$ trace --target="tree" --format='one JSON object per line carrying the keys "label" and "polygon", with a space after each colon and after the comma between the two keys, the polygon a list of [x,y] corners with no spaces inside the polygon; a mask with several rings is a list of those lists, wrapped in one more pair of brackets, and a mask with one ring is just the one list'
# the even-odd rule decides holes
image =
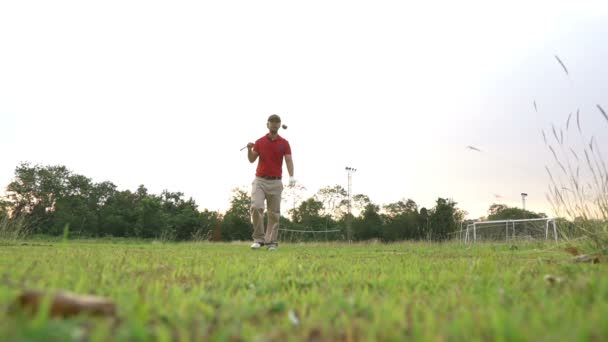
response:
{"label": "tree", "polygon": [[429,236],[430,232],[430,214],[426,207],[422,207],[419,212],[417,223],[417,228],[414,239],[425,239]]}
{"label": "tree", "polygon": [[117,187],[112,183],[108,181],[98,183],[94,185],[92,191],[90,192],[91,200],[95,203],[98,208],[102,208],[110,198],[115,195],[117,191]]}
{"label": "tree", "polygon": [[488,220],[500,220],[519,219],[523,219],[525,218],[530,219],[541,218],[545,218],[548,216],[543,213],[538,213],[514,207],[509,207],[504,204],[492,204],[488,210]]}
{"label": "tree", "polygon": [[362,194],[357,194],[352,197],[352,209],[353,209],[357,212],[362,212],[371,202],[370,198],[366,195]]}
{"label": "tree", "polygon": [[160,198],[156,196],[151,196],[147,195],[147,189],[144,195],[140,190],[145,190],[142,184],[138,190],[137,199],[137,204],[135,209],[136,219],[134,231],[136,236],[140,238],[151,238],[160,236],[166,226],[166,217],[162,210],[162,203]]}
{"label": "tree", "polygon": [[405,202],[401,200],[397,202],[388,204],[383,206],[384,211],[388,217],[395,217],[407,213],[418,213],[418,207],[416,202],[411,199],[407,199]]}
{"label": "tree", "polygon": [[384,223],[384,227],[382,233],[382,239],[385,241],[393,241],[418,238],[418,206],[413,200],[409,199],[406,201],[401,200],[397,202],[388,204],[383,207],[384,211],[384,215],[382,216]]}
{"label": "tree", "polygon": [[[167,225],[166,230],[172,233],[177,240],[186,240],[190,239],[194,236],[199,236],[206,233],[212,229],[210,220],[215,217],[207,211],[203,213],[199,213],[195,201],[191,198],[183,201],[181,193],[174,193],[172,202],[163,201],[164,208],[164,212],[167,217]],[[168,195],[165,191],[164,196]]]}
{"label": "tree", "polygon": [[233,189],[233,195],[231,201],[231,205],[225,215],[221,229],[221,236],[222,240],[250,240],[253,230],[253,226],[250,218],[251,196],[246,192],[239,189]]}
{"label": "tree", "polygon": [[[221,239],[221,232],[218,227],[221,227],[222,217],[220,213],[214,211],[210,211],[206,209],[199,213],[199,222],[197,230],[193,231],[190,238],[197,240],[201,239],[210,240],[217,240]],[[218,236],[214,236],[214,234],[217,230]]]}
{"label": "tree", "polygon": [[60,235],[66,226],[69,226],[71,234],[91,236],[96,234],[98,225],[98,217],[94,208],[90,208],[87,197],[80,195],[72,195],[57,199],[54,207],[55,209],[52,215],[52,225],[47,233],[54,235]]}
{"label": "tree", "polygon": [[[379,211],[380,210],[379,206],[374,204],[370,201],[363,209],[360,216],[354,220],[353,225],[354,238],[357,240],[362,240],[377,239],[381,238],[383,223]],[[368,200],[367,196],[365,196]]]}
{"label": "tree", "polygon": [[97,234],[98,224],[98,214],[99,206],[93,191],[95,187],[91,180],[85,176],[74,174],[70,172],[66,179],[62,192],[62,196],[58,196],[54,204],[51,216],[52,225],[47,233],[55,235],[61,234],[67,225],[70,230],[73,234],[91,236]]}
{"label": "tree", "polygon": [[9,203],[1,198],[0,199],[0,223],[4,221],[3,220],[11,218],[9,216],[8,208],[9,204]]}
{"label": "tree", "polygon": [[37,231],[43,233],[47,232],[52,224],[51,219],[55,206],[56,201],[61,198],[66,194],[66,185],[70,173],[65,166],[47,166],[43,167],[39,165],[32,166],[28,163],[22,163],[16,167],[14,180],[8,185],[6,189],[8,200],[11,204],[11,208],[12,214],[16,217],[25,217],[29,222],[35,226]]}
{"label": "tree", "polygon": [[137,220],[137,196],[129,190],[116,192],[108,198],[100,209],[99,228],[98,235],[107,235],[121,237],[130,237],[136,235],[135,228]]}
{"label": "tree", "polygon": [[316,193],[315,197],[318,201],[322,203],[322,215],[330,217],[335,220],[336,220],[343,216],[346,212],[347,207],[348,203],[348,193],[341,185],[337,185],[333,187],[328,186],[321,189]]}
{"label": "tree", "polygon": [[489,215],[495,215],[508,208],[508,206],[504,204],[499,204],[493,203],[488,210]]}
{"label": "tree", "polygon": [[293,221],[293,216],[297,207],[299,206],[302,201],[306,188],[300,184],[295,185],[284,189],[281,197],[287,211],[291,216]]}
{"label": "tree", "polygon": [[294,213],[294,223],[303,229],[307,229],[312,230],[321,228],[325,228],[326,220],[321,214],[323,209],[323,203],[317,200],[313,196],[301,203]]}
{"label": "tree", "polygon": [[438,198],[435,207],[431,210],[430,221],[430,238],[434,240],[444,240],[448,238],[450,233],[456,232],[458,228],[458,223],[462,214],[456,207],[457,203],[450,199]]}

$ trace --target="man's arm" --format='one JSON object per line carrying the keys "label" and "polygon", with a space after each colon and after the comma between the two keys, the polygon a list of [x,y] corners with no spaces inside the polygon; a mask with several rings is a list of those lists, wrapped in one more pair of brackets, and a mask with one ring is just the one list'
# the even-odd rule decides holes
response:
{"label": "man's arm", "polygon": [[294,169],[292,157],[291,155],[285,155],[285,160],[288,172],[291,178],[292,177],[294,176]]}
{"label": "man's arm", "polygon": [[259,154],[254,149],[253,151],[254,144],[252,143],[248,143],[247,147],[248,149],[248,161],[249,159],[250,163],[254,163],[257,158]]}

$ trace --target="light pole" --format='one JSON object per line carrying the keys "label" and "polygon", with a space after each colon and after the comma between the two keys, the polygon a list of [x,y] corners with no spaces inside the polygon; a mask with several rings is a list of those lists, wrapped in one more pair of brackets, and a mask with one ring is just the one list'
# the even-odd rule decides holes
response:
{"label": "light pole", "polygon": [[348,198],[347,207],[348,211],[347,218],[347,238],[350,243],[352,240],[352,215],[351,208],[352,208],[351,204],[352,182],[352,173],[356,172],[356,168],[348,167],[348,166],[344,168],[347,172],[348,176],[348,185],[347,190]]}
{"label": "light pole", "polygon": [[[528,194],[522,192],[521,195],[522,199],[523,217],[525,221],[526,218],[526,213],[525,204],[525,200]],[[526,221],[523,222],[523,229],[524,233],[527,233]]]}

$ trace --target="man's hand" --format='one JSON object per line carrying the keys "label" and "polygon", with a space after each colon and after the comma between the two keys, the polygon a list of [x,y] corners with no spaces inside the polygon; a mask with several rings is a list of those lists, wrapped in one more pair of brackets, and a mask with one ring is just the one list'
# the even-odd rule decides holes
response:
{"label": "man's hand", "polygon": [[291,187],[295,186],[296,182],[295,178],[292,176],[290,176],[289,181],[289,187]]}
{"label": "man's hand", "polygon": [[249,162],[253,164],[258,157],[260,155],[253,148],[255,144],[250,142],[249,142],[246,147],[248,148],[248,154],[247,152]]}

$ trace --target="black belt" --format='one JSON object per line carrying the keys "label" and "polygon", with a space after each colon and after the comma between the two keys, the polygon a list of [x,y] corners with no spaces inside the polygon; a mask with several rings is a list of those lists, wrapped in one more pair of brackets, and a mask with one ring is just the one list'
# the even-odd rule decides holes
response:
{"label": "black belt", "polygon": [[279,176],[258,176],[261,178],[269,180],[279,180],[283,177]]}

